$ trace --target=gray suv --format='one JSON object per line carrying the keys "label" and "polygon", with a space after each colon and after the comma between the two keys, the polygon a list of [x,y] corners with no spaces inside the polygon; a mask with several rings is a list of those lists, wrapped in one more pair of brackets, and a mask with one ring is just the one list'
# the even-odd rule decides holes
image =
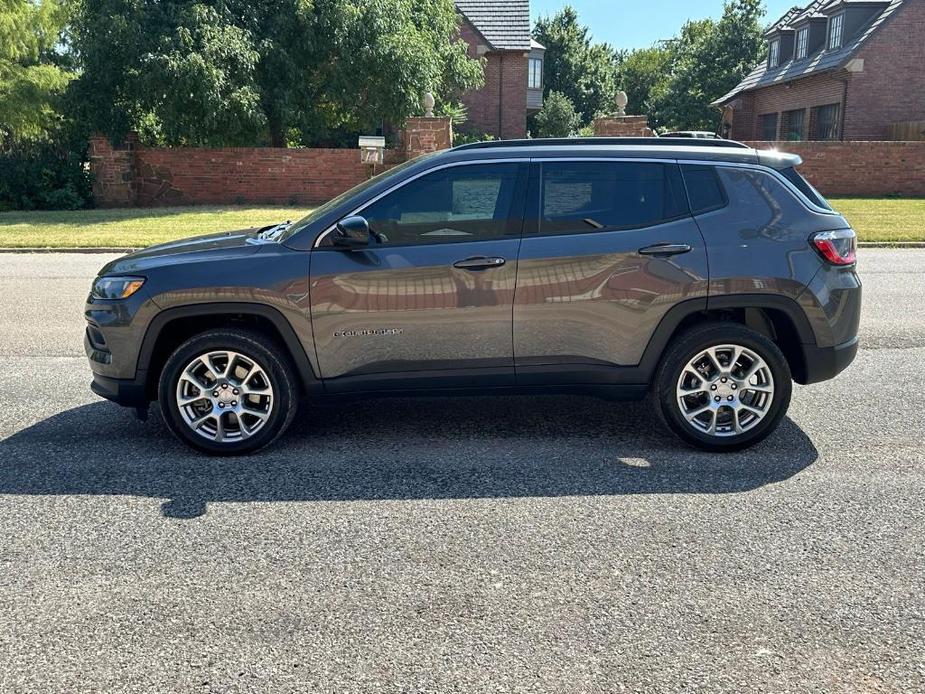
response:
{"label": "gray suv", "polygon": [[714,452],[744,448],[773,433],[787,410],[793,385],[833,378],[855,358],[862,288],[855,271],[855,232],[797,172],[799,157],[722,140],[614,139],[505,141],[463,146],[406,162],[334,199],[294,224],[210,235],[155,246],[116,260],[102,269],[86,305],[86,344],[96,393],[145,414],[156,399],[172,433],[196,449],[213,454],[242,454],[261,448],[280,436],[295,417],[299,401],[341,396],[583,392],[623,401],[651,396],[665,424],[685,442]]}

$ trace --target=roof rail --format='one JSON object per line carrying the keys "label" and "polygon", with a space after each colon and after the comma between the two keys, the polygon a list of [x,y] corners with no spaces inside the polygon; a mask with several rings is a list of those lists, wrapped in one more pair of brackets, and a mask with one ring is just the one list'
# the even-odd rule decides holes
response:
{"label": "roof rail", "polygon": [[594,146],[611,145],[634,146],[695,147],[718,147],[751,149],[748,145],[733,140],[717,139],[708,139],[677,137],[578,137],[576,138],[549,138],[498,140],[466,144],[455,147],[455,151],[475,149],[483,149],[517,147],[571,146]]}

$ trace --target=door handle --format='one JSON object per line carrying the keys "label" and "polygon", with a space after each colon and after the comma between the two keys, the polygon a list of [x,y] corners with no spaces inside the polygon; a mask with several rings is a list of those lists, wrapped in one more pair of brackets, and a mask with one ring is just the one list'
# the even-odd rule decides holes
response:
{"label": "door handle", "polygon": [[499,267],[505,265],[506,261],[503,257],[472,257],[454,263],[454,268],[476,271]]}
{"label": "door handle", "polygon": [[666,257],[690,252],[692,249],[691,245],[685,244],[659,243],[639,249],[638,253],[642,255],[649,255],[659,257]]}

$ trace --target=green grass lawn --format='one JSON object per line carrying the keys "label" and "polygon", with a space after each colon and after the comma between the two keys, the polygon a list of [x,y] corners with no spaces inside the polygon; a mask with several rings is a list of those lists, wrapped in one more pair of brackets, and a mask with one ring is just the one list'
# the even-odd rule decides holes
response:
{"label": "green grass lawn", "polygon": [[830,198],[832,207],[845,216],[858,234],[861,241],[914,241],[925,242],[925,198]]}
{"label": "green grass lawn", "polygon": [[126,247],[137,248],[176,239],[213,232],[263,226],[290,220],[295,221],[306,215],[310,208],[215,206],[202,207],[103,209],[67,211],[0,212],[0,247],[45,247]]}
{"label": "green grass lawn", "polygon": [[[203,207],[35,212],[0,212],[0,247],[43,247],[141,247],[170,240],[217,231],[237,229],[299,219],[308,212],[308,208],[211,206]],[[838,211],[845,215],[857,231],[862,241],[925,241],[925,199],[835,198],[831,202]]]}

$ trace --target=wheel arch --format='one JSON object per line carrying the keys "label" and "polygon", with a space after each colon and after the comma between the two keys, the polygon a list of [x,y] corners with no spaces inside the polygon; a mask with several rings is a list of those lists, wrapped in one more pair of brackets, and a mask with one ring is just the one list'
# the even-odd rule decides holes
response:
{"label": "wheel arch", "polygon": [[160,372],[173,350],[189,338],[213,329],[245,326],[257,330],[271,338],[282,348],[297,370],[302,390],[306,393],[318,392],[321,386],[303,346],[291,324],[279,310],[269,306],[244,302],[220,302],[188,305],[166,309],[155,317],[147,328],[137,360],[136,373],[145,374],[145,387],[148,398],[155,399]]}
{"label": "wheel arch", "polygon": [[766,336],[777,344],[786,357],[794,379],[798,383],[810,382],[804,345],[816,345],[816,339],[809,320],[797,302],[787,297],[763,294],[741,294],[688,300],[677,305],[668,311],[659,324],[644,354],[639,366],[649,383],[667,350],[676,336],[692,326],[709,321],[729,321],[747,326]]}

